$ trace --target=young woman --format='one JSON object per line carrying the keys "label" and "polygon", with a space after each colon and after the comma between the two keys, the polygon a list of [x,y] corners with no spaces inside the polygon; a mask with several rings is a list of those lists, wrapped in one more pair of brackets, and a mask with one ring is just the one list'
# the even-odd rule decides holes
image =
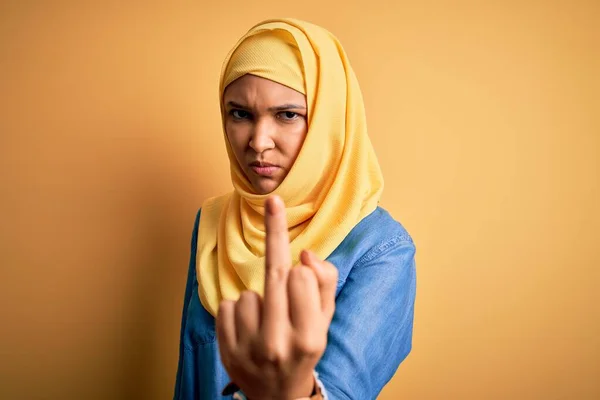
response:
{"label": "young woman", "polygon": [[381,171],[367,133],[363,101],[357,80],[339,41],[325,29],[303,21],[289,19],[267,20],[250,29],[236,44],[225,59],[221,75],[220,92],[225,143],[230,161],[233,192],[206,200],[197,215],[192,237],[190,264],[183,309],[179,362],[174,399],[217,399],[226,396],[253,399],[298,399],[302,398],[375,399],[411,350],[415,289],[414,245],[406,230],[378,205],[383,187]]}

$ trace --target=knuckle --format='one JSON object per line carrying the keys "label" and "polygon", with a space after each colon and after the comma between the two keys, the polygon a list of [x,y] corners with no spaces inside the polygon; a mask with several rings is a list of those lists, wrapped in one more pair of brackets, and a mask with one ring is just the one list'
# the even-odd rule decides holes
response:
{"label": "knuckle", "polygon": [[243,303],[241,304],[249,303],[254,301],[256,297],[256,293],[250,290],[244,290],[240,295],[238,301],[238,303]]}
{"label": "knuckle", "polygon": [[328,262],[324,265],[326,265],[325,272],[327,277],[332,280],[337,280],[339,276],[339,272],[337,268],[332,264]]}
{"label": "knuckle", "polygon": [[337,269],[335,268],[334,267],[331,271],[331,276],[332,280],[337,281],[339,278],[339,273]]}
{"label": "knuckle", "polygon": [[234,306],[234,302],[230,300],[223,300],[219,303],[218,314],[216,315],[220,315],[225,314],[231,311]]}
{"label": "knuckle", "polygon": [[296,348],[299,353],[303,356],[308,357],[312,357],[319,356],[324,350],[326,345],[325,340],[316,337],[307,336],[298,338],[296,344]]}
{"label": "knuckle", "polygon": [[286,279],[286,274],[287,272],[285,267],[279,266],[270,266],[272,267],[268,269],[267,274],[267,279],[278,282]]}
{"label": "knuckle", "polygon": [[289,279],[294,281],[300,279],[299,273],[300,267],[295,267],[291,269],[289,273]]}
{"label": "knuckle", "polygon": [[312,280],[316,280],[315,274],[314,274],[313,270],[308,267],[302,265],[299,269],[299,274],[302,279],[308,281]]}
{"label": "knuckle", "polygon": [[263,349],[263,356],[265,360],[269,363],[273,365],[279,365],[283,364],[283,363],[286,358],[286,353],[283,348],[275,343],[265,343]]}
{"label": "knuckle", "polygon": [[298,266],[292,270],[293,274],[293,279],[296,280],[300,280],[306,282],[308,282],[312,280],[316,280],[316,278],[313,271],[308,267],[304,266]]}

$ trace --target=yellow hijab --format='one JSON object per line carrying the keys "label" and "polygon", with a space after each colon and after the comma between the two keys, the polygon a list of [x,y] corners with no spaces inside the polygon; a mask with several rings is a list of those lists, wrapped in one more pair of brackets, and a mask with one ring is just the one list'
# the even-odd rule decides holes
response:
{"label": "yellow hijab", "polygon": [[[356,224],[376,209],[383,189],[383,178],[367,132],[364,104],[358,82],[340,42],[330,32],[313,24],[293,19],[278,19],[264,21],[250,29],[228,54],[223,64],[220,83],[221,111],[224,116],[222,96],[227,85],[245,74],[257,75],[290,87],[306,95],[308,111],[308,132],[297,159],[285,179],[271,194],[279,195],[285,202],[293,265],[297,265],[301,250],[309,249],[322,259],[327,258],[343,240]],[[264,202],[268,195],[257,195],[237,162],[225,133],[225,141],[229,158],[234,191],[225,195],[208,199],[203,203],[198,234],[198,245],[196,265],[200,300],[207,311],[216,316],[220,301],[224,299],[237,300],[242,291],[249,290],[264,294],[265,251]]]}

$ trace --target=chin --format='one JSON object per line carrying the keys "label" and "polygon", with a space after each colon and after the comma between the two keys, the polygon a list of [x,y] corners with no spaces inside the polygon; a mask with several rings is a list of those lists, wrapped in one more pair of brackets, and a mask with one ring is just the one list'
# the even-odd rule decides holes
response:
{"label": "chin", "polygon": [[264,181],[255,182],[254,181],[253,186],[257,194],[262,194],[260,195],[268,194],[274,191],[279,185],[279,183],[275,181],[271,180],[262,180]]}

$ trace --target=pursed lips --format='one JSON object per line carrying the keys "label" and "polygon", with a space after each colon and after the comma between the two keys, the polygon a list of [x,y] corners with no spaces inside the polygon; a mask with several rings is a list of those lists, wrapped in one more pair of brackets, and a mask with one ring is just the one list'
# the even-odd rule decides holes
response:
{"label": "pursed lips", "polygon": [[259,161],[255,161],[249,164],[251,168],[257,175],[262,176],[267,176],[265,177],[271,176],[280,168],[279,166],[266,162]]}

